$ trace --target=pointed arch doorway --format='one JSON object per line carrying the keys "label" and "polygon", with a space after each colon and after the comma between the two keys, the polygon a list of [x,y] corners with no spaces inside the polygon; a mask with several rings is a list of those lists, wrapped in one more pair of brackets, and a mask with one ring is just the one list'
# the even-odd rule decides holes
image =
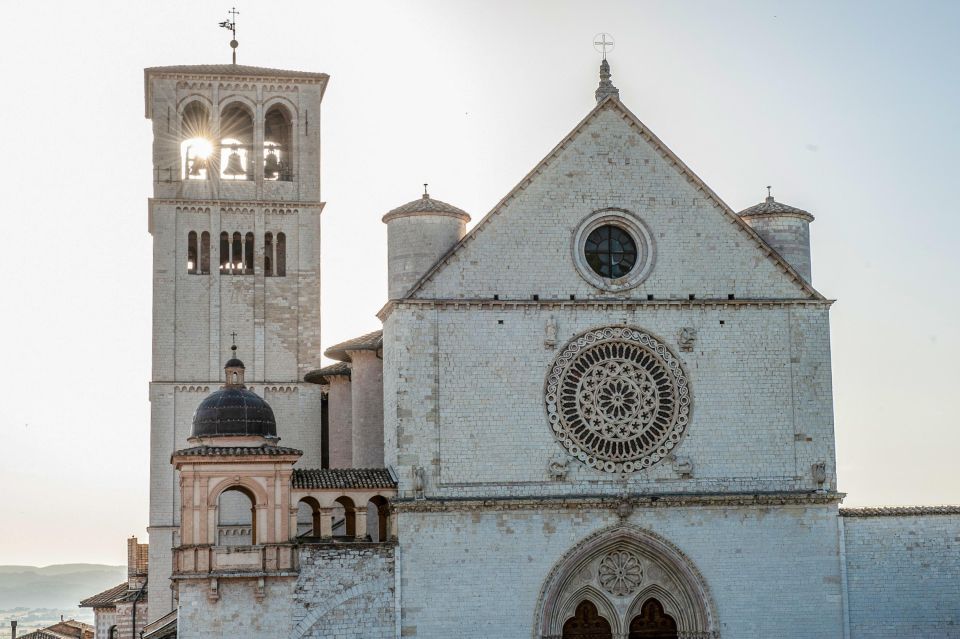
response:
{"label": "pointed arch doorway", "polygon": [[666,613],[662,604],[657,599],[653,598],[646,601],[641,608],[640,614],[637,615],[630,621],[628,639],[678,639],[678,631],[676,622],[670,615]]}

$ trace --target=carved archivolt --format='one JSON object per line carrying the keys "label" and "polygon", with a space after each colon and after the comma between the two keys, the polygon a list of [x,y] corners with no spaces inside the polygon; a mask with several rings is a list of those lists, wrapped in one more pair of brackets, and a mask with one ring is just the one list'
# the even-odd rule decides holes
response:
{"label": "carved archivolt", "polygon": [[654,533],[629,526],[620,526],[594,533],[565,554],[549,573],[542,588],[535,616],[534,639],[554,639],[562,636],[564,622],[574,616],[577,605],[586,600],[592,601],[603,618],[610,622],[614,636],[626,636],[632,619],[641,613],[642,606],[652,598],[663,606],[664,612],[676,621],[680,637],[719,638],[718,623],[714,603],[702,576],[690,560],[674,545]]}
{"label": "carved archivolt", "polygon": [[608,327],[588,331],[574,338],[555,359],[546,380],[545,401],[548,419],[555,437],[573,455],[590,466],[608,472],[624,473],[647,468],[667,457],[683,436],[690,417],[690,397],[686,375],[678,359],[660,341],[641,330],[628,327]]}

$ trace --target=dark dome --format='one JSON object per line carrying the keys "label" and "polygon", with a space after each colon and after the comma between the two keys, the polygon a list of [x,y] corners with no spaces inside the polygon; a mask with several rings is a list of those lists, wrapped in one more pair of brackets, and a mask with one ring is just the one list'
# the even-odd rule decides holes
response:
{"label": "dark dome", "polygon": [[227,387],[212,393],[200,403],[194,415],[191,437],[236,436],[262,436],[268,438],[277,438],[276,423],[272,409],[264,399],[242,386],[228,385]]}
{"label": "dark dome", "polygon": [[226,362],[224,368],[245,368],[245,367],[242,361],[236,358],[232,358]]}

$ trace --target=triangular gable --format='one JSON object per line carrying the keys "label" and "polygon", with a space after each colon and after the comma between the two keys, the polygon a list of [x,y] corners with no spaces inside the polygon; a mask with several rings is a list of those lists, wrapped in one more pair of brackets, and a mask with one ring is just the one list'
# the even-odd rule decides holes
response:
{"label": "triangular gable", "polygon": [[562,154],[599,114],[606,110],[614,110],[621,114],[625,122],[650,144],[683,177],[698,191],[703,193],[706,199],[716,205],[745,237],[754,243],[778,269],[804,293],[813,299],[822,300],[827,299],[815,289],[726,204],[723,200],[621,102],[614,96],[609,96],[601,101],[563,139],[456,244],[435,263],[407,293],[406,298],[413,298],[460,252],[469,244],[506,208],[507,204],[521,193]]}

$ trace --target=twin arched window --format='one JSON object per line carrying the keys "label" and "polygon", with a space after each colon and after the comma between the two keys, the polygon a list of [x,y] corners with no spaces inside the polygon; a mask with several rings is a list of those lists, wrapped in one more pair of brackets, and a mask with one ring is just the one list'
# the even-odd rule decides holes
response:
{"label": "twin arched window", "polygon": [[[255,253],[255,236],[251,231],[243,235],[239,232],[229,233],[225,231],[220,233],[219,256],[219,272],[224,275],[231,274],[252,274],[256,271],[254,267]],[[282,231],[275,235],[268,231],[264,236],[264,249],[263,272],[266,277],[286,276],[286,236]],[[199,234],[194,231],[189,231],[187,241],[187,270],[189,274],[205,275],[210,273],[210,234],[206,231]]]}
{"label": "twin arched window", "polygon": [[218,137],[214,133],[208,108],[196,99],[184,108],[181,119],[181,180],[205,180],[216,174],[222,181],[251,181],[258,175],[254,167],[258,162],[262,168],[259,174],[266,181],[289,181],[293,180],[292,159],[293,119],[288,109],[281,104],[274,104],[266,111],[262,124],[262,147],[257,148],[253,113],[245,103],[231,102],[220,112]]}

